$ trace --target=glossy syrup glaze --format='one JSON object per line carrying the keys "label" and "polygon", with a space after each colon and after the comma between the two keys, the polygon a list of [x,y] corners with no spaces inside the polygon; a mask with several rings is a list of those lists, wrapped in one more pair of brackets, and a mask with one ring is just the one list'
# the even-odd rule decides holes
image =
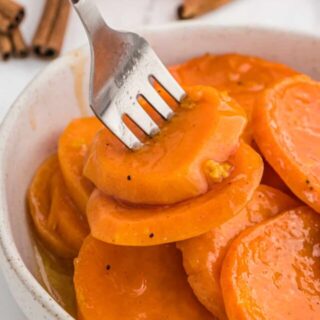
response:
{"label": "glossy syrup glaze", "polygon": [[125,319],[140,320],[144,319],[153,320],[163,319],[178,320],[192,319],[211,320],[215,319],[197,300],[188,284],[181,260],[181,254],[173,244],[141,248],[110,245],[88,237],[85,241],[75,264],[75,275],[74,280],[80,317],[84,319],[105,319],[112,320]]}
{"label": "glossy syrup glaze", "polygon": [[310,206],[316,211],[320,212],[320,181],[319,177],[320,169],[320,150],[319,146],[320,136],[320,127],[319,123],[320,107],[320,84],[304,76],[296,76],[274,85],[264,92],[260,99],[261,107],[255,110],[254,125],[254,129],[255,139],[261,151],[267,160],[295,195]]}
{"label": "glossy syrup glaze", "polygon": [[[179,104],[173,101],[158,83],[154,86],[159,93],[173,108],[176,114],[169,122],[164,121],[141,96],[137,100],[161,128],[160,133],[151,140],[125,115],[123,121],[144,143],[144,148],[134,152],[128,150],[94,118],[75,119],[63,131],[58,142],[58,155],[50,158],[38,169],[31,185],[28,196],[31,216],[38,239],[47,251],[39,250],[37,256],[44,284],[52,296],[68,311],[74,315],[74,300],[73,283],[76,292],[77,318],[83,320],[127,319],[140,320],[213,320],[216,316],[221,320],[320,320],[320,242],[320,216],[307,207],[296,208],[301,204],[296,196],[319,212],[320,134],[319,124],[320,88],[319,84],[283,65],[240,54],[227,54],[218,56],[207,54],[170,68],[172,73],[186,89],[188,96]],[[73,70],[76,78],[75,89],[78,95],[82,95],[82,66]],[[263,174],[263,183],[279,188],[282,192],[260,183]],[[79,101],[81,111],[85,109],[82,97]]]}
{"label": "glossy syrup glaze", "polygon": [[233,166],[233,170],[229,177],[221,182],[213,185],[207,193],[195,198],[169,206],[161,207],[149,207],[125,205],[98,190],[94,191],[89,200],[87,210],[87,215],[92,235],[104,242],[120,245],[146,246],[179,241],[197,236],[233,218],[249,201],[260,182],[263,170],[263,164],[260,156],[248,145],[241,143],[236,153],[229,158],[229,162]]}
{"label": "glossy syrup glaze", "polygon": [[271,220],[246,231],[232,243],[223,266],[221,282],[227,313],[230,320],[253,320],[257,319],[266,320],[298,320],[302,319],[317,320],[320,316],[320,215],[307,207],[301,207],[282,214]]}
{"label": "glossy syrup glaze", "polygon": [[177,243],[177,247],[182,251],[183,257],[183,263],[187,273],[189,282],[199,300],[214,314],[221,319],[227,319],[220,284],[220,277],[223,261],[228,248],[234,239],[245,229],[261,222],[284,211],[298,206],[299,202],[293,199],[276,189],[264,185],[260,185],[245,208],[231,219],[214,228],[209,232],[201,236],[183,241]]}
{"label": "glossy syrup glaze", "polygon": [[146,142],[143,148],[134,152],[128,149],[106,129],[99,132],[91,146],[83,173],[102,191],[108,195],[134,204],[169,205],[195,197],[207,192],[209,187],[206,175],[203,169],[203,164],[206,160],[211,159],[219,162],[226,161],[236,149],[239,143],[239,139],[246,125],[246,117],[242,108],[227,96],[210,87],[196,86],[187,89],[189,103],[182,102],[181,107],[175,116],[163,126],[159,134]]}
{"label": "glossy syrup glaze", "polygon": [[253,111],[257,103],[260,93],[270,85],[275,82],[297,74],[295,71],[284,65],[267,61],[259,58],[238,54],[231,54],[217,55],[207,54],[202,56],[192,59],[180,65],[175,66],[171,68],[172,73],[181,84],[186,85],[210,85],[227,92],[233,98],[243,107],[247,114],[249,122],[244,136],[247,142],[251,142],[253,138],[251,124],[250,126]]}

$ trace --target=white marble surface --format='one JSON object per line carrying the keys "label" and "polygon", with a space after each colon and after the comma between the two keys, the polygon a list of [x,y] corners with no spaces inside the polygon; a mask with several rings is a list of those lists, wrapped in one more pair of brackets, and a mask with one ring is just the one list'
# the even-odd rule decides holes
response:
{"label": "white marble surface", "polygon": [[[272,26],[277,28],[290,29],[312,33],[320,33],[320,0],[235,0],[234,2],[213,13],[208,14],[198,19],[209,23],[220,24]],[[126,29],[134,27],[170,22],[175,20],[175,8],[183,0],[96,0],[109,24],[115,27]],[[7,63],[0,62],[0,122],[14,100],[28,83],[47,63],[33,58],[25,60],[12,60]],[[0,273],[0,318],[8,320],[26,320],[9,294],[3,277]],[[85,34],[76,17],[73,13],[68,28],[64,49],[66,51],[77,47],[86,41]],[[27,18],[23,25],[23,31],[30,36],[34,30],[42,7],[45,0],[20,0],[26,7],[28,11]],[[29,41],[31,37],[27,37]]]}

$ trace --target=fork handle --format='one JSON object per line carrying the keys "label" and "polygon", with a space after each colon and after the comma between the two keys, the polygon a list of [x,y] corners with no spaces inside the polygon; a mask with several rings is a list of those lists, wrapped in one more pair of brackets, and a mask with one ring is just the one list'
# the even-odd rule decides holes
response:
{"label": "fork handle", "polygon": [[89,38],[93,39],[98,32],[101,28],[108,29],[112,32],[114,31],[107,25],[99,10],[95,4],[93,0],[70,0],[73,6],[80,18],[85,28]]}

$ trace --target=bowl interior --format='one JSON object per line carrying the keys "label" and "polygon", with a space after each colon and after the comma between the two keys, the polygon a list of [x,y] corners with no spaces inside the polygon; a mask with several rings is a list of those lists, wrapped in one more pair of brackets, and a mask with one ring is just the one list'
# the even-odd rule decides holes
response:
{"label": "bowl interior", "polygon": [[[69,121],[73,118],[90,114],[87,101],[88,93],[89,63],[88,49],[81,49],[67,55],[55,61],[40,74],[17,100],[6,119],[1,131],[0,142],[0,190],[2,194],[0,218],[7,227],[2,229],[0,239],[11,264],[20,261],[22,267],[16,270],[20,278],[27,286],[31,285],[30,280],[26,281],[26,276],[29,272],[38,279],[38,271],[28,224],[25,201],[27,188],[36,169],[43,159],[56,150],[58,136]],[[173,26],[168,26],[147,30],[142,32],[166,64],[173,64],[206,52],[219,53],[235,52],[255,55],[284,63],[315,78],[320,79],[320,40],[313,37],[286,32],[238,27],[221,27],[182,24]]]}

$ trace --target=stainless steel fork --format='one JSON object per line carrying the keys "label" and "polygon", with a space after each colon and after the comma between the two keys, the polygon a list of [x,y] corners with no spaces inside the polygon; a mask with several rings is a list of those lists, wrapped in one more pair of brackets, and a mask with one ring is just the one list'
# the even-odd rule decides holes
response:
{"label": "stainless steel fork", "polygon": [[141,147],[142,143],[123,122],[124,114],[130,117],[149,137],[159,132],[159,127],[144,110],[140,105],[137,99],[141,96],[165,119],[169,120],[173,115],[172,110],[153,87],[152,82],[154,78],[173,98],[179,102],[184,98],[185,92],[171,75],[155,53],[145,39],[132,32],[119,32],[110,28],[106,23],[92,0],[71,0],[86,30],[90,42],[91,52],[90,105],[95,114],[128,148],[133,149]]}

